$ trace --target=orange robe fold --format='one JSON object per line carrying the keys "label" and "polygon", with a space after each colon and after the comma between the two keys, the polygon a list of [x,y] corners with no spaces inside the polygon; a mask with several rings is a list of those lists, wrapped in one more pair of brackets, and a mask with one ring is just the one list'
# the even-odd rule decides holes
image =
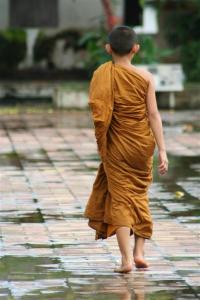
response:
{"label": "orange robe fold", "polygon": [[141,76],[133,70],[110,61],[100,66],[94,73],[90,84],[89,95],[89,104],[91,109],[97,145],[101,160],[93,187],[84,212],[84,217],[89,218],[88,225],[96,231],[95,239],[104,239],[116,233],[116,229],[121,226],[126,226],[130,228],[130,234],[136,233],[139,236],[149,239],[151,237],[153,224],[149,208],[148,188],[152,180],[152,173],[153,155],[155,147],[155,140],[149,125],[145,98],[148,90],[148,82]]}

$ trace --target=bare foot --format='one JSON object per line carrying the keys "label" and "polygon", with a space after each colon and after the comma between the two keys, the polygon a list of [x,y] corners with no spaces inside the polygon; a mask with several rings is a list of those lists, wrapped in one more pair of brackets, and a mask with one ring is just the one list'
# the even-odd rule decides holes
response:
{"label": "bare foot", "polygon": [[145,260],[144,257],[144,247],[145,239],[142,237],[135,235],[135,245],[133,251],[133,256],[136,268],[143,269],[145,269],[149,267],[149,266]]}
{"label": "bare foot", "polygon": [[144,256],[134,256],[134,260],[136,268],[141,268],[145,269],[149,267],[149,266],[143,257]]}
{"label": "bare foot", "polygon": [[129,260],[125,259],[122,255],[121,264],[122,265],[118,268],[116,268],[115,267],[114,272],[125,273],[131,272],[133,267],[133,262],[130,258]]}
{"label": "bare foot", "polygon": [[118,268],[116,268],[115,267],[114,272],[123,273],[127,273],[132,271],[133,265],[132,263],[128,263],[130,264],[122,265]]}

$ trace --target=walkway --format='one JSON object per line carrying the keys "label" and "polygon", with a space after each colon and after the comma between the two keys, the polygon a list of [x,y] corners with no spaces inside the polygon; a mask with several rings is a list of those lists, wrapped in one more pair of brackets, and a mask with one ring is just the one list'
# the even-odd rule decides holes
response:
{"label": "walkway", "polygon": [[146,272],[134,270],[128,274],[123,275],[112,272],[120,257],[115,236],[105,240],[94,241],[94,231],[88,227],[86,220],[82,215],[99,163],[96,151],[96,146],[90,118],[87,112],[63,112],[4,115],[1,116],[0,138],[1,142],[0,155],[0,300],[17,299],[28,300],[59,299],[80,300],[84,299],[101,300],[128,300],[132,299],[143,300],[167,300],[198,299],[200,295],[200,208],[199,204],[200,138],[199,126],[200,112],[191,112],[173,113],[163,112],[170,167],[169,173],[161,178],[157,174],[156,165],[157,157],[155,153],[154,182],[150,189],[151,210],[154,220],[154,238],[146,243],[146,256],[151,268]]}

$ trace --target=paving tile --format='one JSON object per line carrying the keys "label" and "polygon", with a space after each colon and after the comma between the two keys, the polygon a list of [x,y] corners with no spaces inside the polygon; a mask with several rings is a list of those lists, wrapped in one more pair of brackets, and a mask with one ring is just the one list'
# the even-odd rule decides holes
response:
{"label": "paving tile", "polygon": [[[94,231],[88,225],[82,214],[94,180],[99,162],[92,123],[89,112],[58,112],[49,113],[2,115],[0,126],[1,147],[0,152],[0,271],[0,299],[21,299],[25,300],[40,299],[107,299],[141,300],[152,299],[198,299],[200,288],[200,247],[199,198],[199,174],[200,170],[199,157],[200,134],[199,129],[200,112],[162,112],[165,135],[170,164],[167,176],[159,177],[155,166],[154,179],[149,191],[151,212],[154,220],[154,230],[152,239],[146,242],[146,256],[150,266],[149,271],[139,271],[134,268],[131,273],[122,275],[113,272],[114,267],[120,262],[120,254],[115,236],[102,240],[95,241]],[[187,124],[193,124],[194,132],[187,132]],[[158,160],[155,152],[155,165]]]}

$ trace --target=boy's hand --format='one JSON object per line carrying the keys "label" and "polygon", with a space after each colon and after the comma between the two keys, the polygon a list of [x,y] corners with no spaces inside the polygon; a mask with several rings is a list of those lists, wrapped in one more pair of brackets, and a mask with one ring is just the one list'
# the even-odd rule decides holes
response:
{"label": "boy's hand", "polygon": [[160,175],[164,175],[168,170],[168,160],[167,155],[165,150],[160,150],[159,153],[159,162],[158,171]]}

